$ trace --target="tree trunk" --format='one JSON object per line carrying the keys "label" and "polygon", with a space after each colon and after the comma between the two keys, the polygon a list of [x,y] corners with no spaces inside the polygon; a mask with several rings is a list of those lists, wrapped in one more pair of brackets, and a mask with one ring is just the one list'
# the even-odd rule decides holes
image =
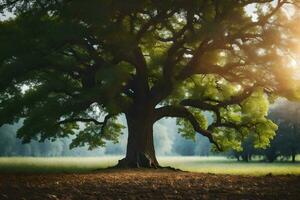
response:
{"label": "tree trunk", "polygon": [[119,161],[117,167],[128,168],[137,168],[141,167],[146,168],[155,168],[159,167],[155,154],[154,144],[153,139],[153,125],[154,123],[151,117],[151,114],[148,115],[146,111],[139,114],[126,114],[127,123],[128,127],[128,139],[126,157]]}
{"label": "tree trunk", "polygon": [[292,162],[295,162],[296,158],[295,160],[296,157],[296,154],[293,153],[292,156]]}

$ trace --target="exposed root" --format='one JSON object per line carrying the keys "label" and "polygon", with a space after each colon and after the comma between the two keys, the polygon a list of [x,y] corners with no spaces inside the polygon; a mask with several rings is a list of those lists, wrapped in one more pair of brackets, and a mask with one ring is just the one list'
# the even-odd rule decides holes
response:
{"label": "exposed root", "polygon": [[137,169],[148,170],[146,169],[152,170],[150,169],[159,170],[164,170],[178,172],[183,172],[185,171],[169,166],[160,166],[158,163],[154,165],[155,164],[149,165],[139,165],[141,164],[137,162],[131,163],[126,160],[126,158],[122,158],[124,159],[119,160],[118,164],[114,166],[107,168],[108,169],[126,169],[124,170],[131,169]]}
{"label": "exposed root", "polygon": [[139,154],[139,156],[135,159],[134,160],[126,158],[126,157],[120,160],[119,161],[117,165],[107,168],[108,169],[126,169],[124,170],[131,169],[141,169],[145,170],[150,169],[167,170],[172,171],[178,171],[176,172],[182,171],[182,170],[174,168],[175,167],[165,166],[160,166],[156,160],[154,162],[148,155],[144,154]]}
{"label": "exposed root", "polygon": [[118,168],[148,168],[155,169],[160,167],[158,163],[152,159],[151,158],[151,157],[146,154],[142,153],[139,153],[136,157],[135,159],[129,159],[125,157],[126,158],[121,159],[115,167]]}

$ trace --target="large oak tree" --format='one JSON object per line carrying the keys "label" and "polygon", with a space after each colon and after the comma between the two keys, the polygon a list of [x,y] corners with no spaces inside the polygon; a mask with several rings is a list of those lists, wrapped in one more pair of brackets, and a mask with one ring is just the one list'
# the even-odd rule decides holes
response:
{"label": "large oak tree", "polygon": [[[5,13],[9,12],[15,16],[0,22],[0,125],[24,119],[23,125],[18,132],[18,136],[28,143],[32,139],[44,140],[73,135],[72,147],[88,144],[92,148],[104,145],[107,140],[117,141],[123,127],[118,122],[118,116],[124,113],[127,121],[128,140],[126,157],[118,163],[121,167],[158,167],[153,142],[153,123],[167,116],[177,118],[180,133],[187,138],[194,139],[196,132],[208,137],[218,151],[230,148],[239,149],[242,140],[252,133],[257,145],[261,147],[267,146],[274,135],[277,127],[272,121],[266,118],[269,104],[279,95],[292,100],[300,99],[299,76],[295,73],[300,31],[299,26],[299,14],[295,11],[299,6],[297,0],[121,0],[0,0],[0,11]],[[211,117],[213,122],[207,123]]]}

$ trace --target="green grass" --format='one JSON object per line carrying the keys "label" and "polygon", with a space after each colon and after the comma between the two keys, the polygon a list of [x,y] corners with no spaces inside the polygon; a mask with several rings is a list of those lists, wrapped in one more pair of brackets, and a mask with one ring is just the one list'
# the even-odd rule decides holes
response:
{"label": "green grass", "polygon": [[257,176],[264,175],[272,173],[272,174],[277,175],[296,174],[300,175],[300,162],[293,163],[289,162],[279,162],[269,163],[257,161],[249,162],[248,163],[244,162],[238,162],[233,159],[229,159],[222,157],[187,157],[183,158],[179,157],[171,158],[165,157],[160,159],[162,165],[170,165],[187,171],[207,173],[225,174],[246,175],[253,175]]}
{"label": "green grass", "polygon": [[22,172],[29,173],[74,173],[87,172],[102,168],[104,168],[115,165],[121,157],[111,156],[105,157],[4,157],[0,158],[0,173]]}
{"label": "green grass", "polygon": [[[253,175],[265,175],[271,173],[275,175],[288,174],[296,174],[300,175],[300,162],[295,163],[285,162],[266,163],[257,161],[248,163],[240,162],[222,157],[159,157],[158,159],[161,165],[166,166],[170,166],[188,171],[209,173],[226,174]],[[117,156],[109,156],[105,157],[53,157],[47,158],[25,157],[4,157],[0,158],[0,173],[78,173],[89,172],[97,169],[104,168],[115,165],[121,157]]]}

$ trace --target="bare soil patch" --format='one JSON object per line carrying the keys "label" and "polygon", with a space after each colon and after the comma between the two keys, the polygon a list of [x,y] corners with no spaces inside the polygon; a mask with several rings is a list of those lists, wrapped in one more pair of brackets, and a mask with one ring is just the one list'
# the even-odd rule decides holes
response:
{"label": "bare soil patch", "polygon": [[300,176],[286,175],[288,176],[261,176],[257,177],[249,176],[225,175],[207,174],[165,170],[104,170],[99,172],[84,174],[0,174],[0,199],[11,199],[34,200],[41,199],[60,200],[105,199],[109,200],[128,199],[300,199]]}

